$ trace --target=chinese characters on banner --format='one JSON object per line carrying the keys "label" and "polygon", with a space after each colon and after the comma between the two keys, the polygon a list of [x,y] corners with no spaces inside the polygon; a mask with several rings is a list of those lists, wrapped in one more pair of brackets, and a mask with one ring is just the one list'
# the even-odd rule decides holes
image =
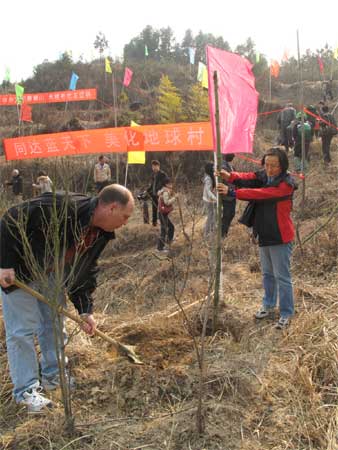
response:
{"label": "chinese characters on banner", "polygon": [[[53,103],[65,102],[80,101],[96,100],[97,96],[97,92],[96,87],[92,89],[83,89],[71,91],[58,91],[54,92],[34,93],[23,94],[23,103],[26,104]],[[6,94],[4,95],[0,95],[0,106],[16,106],[16,94]]]}
{"label": "chinese characters on banner", "polygon": [[185,123],[158,125],[147,125],[137,127],[137,131],[132,127],[110,128],[78,131],[29,136],[3,140],[6,159],[11,160],[41,158],[47,158],[53,156],[64,156],[81,154],[123,152],[147,149],[146,150],[151,152],[160,151],[194,151],[213,150],[212,128],[209,122],[198,122],[194,123]]}

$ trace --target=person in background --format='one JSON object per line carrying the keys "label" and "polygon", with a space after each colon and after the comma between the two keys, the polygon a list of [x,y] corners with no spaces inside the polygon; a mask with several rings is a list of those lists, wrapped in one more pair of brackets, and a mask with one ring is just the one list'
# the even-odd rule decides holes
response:
{"label": "person in background", "polygon": [[170,247],[170,245],[174,239],[175,228],[169,217],[169,215],[173,209],[173,205],[177,198],[177,196],[173,195],[173,187],[172,183],[169,178],[163,179],[163,187],[158,193],[158,201],[159,217],[161,226],[160,231],[160,235],[157,248],[159,252],[168,252],[169,249],[165,246],[166,242]]}
{"label": "person in background", "polygon": [[324,80],[322,83],[323,99],[325,103],[328,99],[333,100],[332,85],[332,79],[328,80]]}
{"label": "person in background", "polygon": [[10,181],[6,181],[5,184],[11,186],[12,186],[12,191],[15,203],[20,203],[23,199],[23,179],[18,169],[14,169],[12,172],[12,177]]}
{"label": "person in background", "polygon": [[310,105],[305,108],[312,114],[308,114],[307,117],[308,122],[311,124],[312,137],[312,141],[314,137],[318,137],[319,123],[315,116],[318,116],[318,113],[316,108],[314,105]]}
{"label": "person in background", "polygon": [[38,190],[41,194],[48,192],[52,192],[52,186],[53,184],[51,180],[45,171],[40,171],[39,173],[38,171],[37,184],[33,183],[32,185],[34,189]]}
{"label": "person in background", "polygon": [[169,179],[166,173],[160,169],[160,162],[157,160],[153,160],[151,163],[152,174],[151,181],[150,185],[147,190],[152,203],[152,225],[157,227],[158,213],[158,192],[163,188],[164,184],[164,180]]}
{"label": "person in background", "polygon": [[149,195],[147,191],[142,191],[138,194],[137,195],[137,200],[140,202],[142,210],[143,223],[145,224],[149,224],[149,212],[148,203]]}
{"label": "person in background", "polygon": [[[299,173],[302,171],[302,133],[303,135],[302,113],[298,112],[295,120],[292,127],[292,131],[294,143],[294,161],[295,171]],[[312,138],[312,132],[311,123],[307,120],[307,116],[308,115],[304,114],[304,145],[305,149],[304,172],[307,171],[310,158],[309,151]]]}
{"label": "person in background", "polygon": [[321,100],[321,101],[318,102],[318,105],[317,110],[320,116],[323,112],[323,107],[326,106],[327,106],[325,102]]}
{"label": "person in background", "polygon": [[322,120],[320,122],[320,134],[322,142],[322,150],[324,162],[325,165],[328,165],[331,161],[330,149],[332,138],[338,133],[337,127],[337,123],[333,114],[329,113],[329,109],[326,105],[322,107],[322,111],[320,116]]}
{"label": "person in background", "polygon": [[[223,196],[222,201],[222,238],[226,237],[232,221],[235,215],[236,209],[236,198],[227,196]],[[230,173],[234,171],[232,164],[231,164],[235,156],[232,152],[224,155],[223,163],[221,168]]]}
{"label": "person in background", "polygon": [[96,165],[95,163],[94,172],[94,180],[96,187],[96,189],[98,193],[106,186],[110,184],[111,178],[111,171],[110,167],[105,161],[105,157],[101,154],[98,159],[98,163]]}
{"label": "person in background", "polygon": [[259,320],[274,317],[278,296],[280,317],[275,328],[282,329],[287,327],[294,312],[294,303],[292,281],[290,269],[290,263],[292,251],[292,244],[295,234],[294,226],[291,218],[292,204],[292,197],[297,185],[288,172],[289,161],[286,152],[280,148],[275,147],[268,150],[262,158],[263,169],[256,172],[242,173],[234,172],[230,173],[224,170],[220,172],[222,179],[234,185],[235,190],[222,183],[218,184],[217,189],[221,195],[231,195],[239,200],[250,201],[240,222],[253,228],[253,234],[258,240],[263,282],[264,294],[261,307],[254,316]]}
{"label": "person in background", "polygon": [[216,226],[216,209],[217,199],[215,191],[216,187],[216,183],[214,173],[214,166],[212,162],[205,163],[205,175],[203,179],[203,198],[204,208],[206,212],[207,218],[204,228],[204,235],[207,239],[215,230]]}
{"label": "person in background", "polygon": [[292,104],[293,103],[288,103],[284,109],[280,112],[278,116],[277,121],[280,131],[279,144],[285,147],[287,153],[292,144],[290,141],[288,133],[288,127],[291,123],[296,117],[296,111]]}

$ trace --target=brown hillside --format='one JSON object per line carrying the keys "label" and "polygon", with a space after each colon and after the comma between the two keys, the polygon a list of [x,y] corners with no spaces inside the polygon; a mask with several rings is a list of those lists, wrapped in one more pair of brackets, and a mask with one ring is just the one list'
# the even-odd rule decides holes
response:
{"label": "brown hillside", "polygon": [[[338,137],[332,143],[332,163],[328,169],[322,163],[320,140],[311,143],[311,164],[306,179],[306,198],[304,210],[301,215],[302,182],[294,200],[294,217],[299,236],[293,255],[293,272],[295,291],[296,314],[289,329],[283,332],[274,329],[272,322],[256,323],[253,316],[261,302],[262,290],[257,247],[252,243],[246,229],[236,221],[244,205],[239,205],[235,220],[223,247],[222,295],[218,328],[216,333],[205,338],[205,373],[202,381],[203,397],[202,406],[206,428],[203,436],[196,432],[196,413],[200,376],[193,339],[200,347],[202,322],[207,304],[210,260],[210,248],[201,236],[205,220],[201,207],[202,186],[197,183],[181,190],[183,222],[191,243],[184,237],[182,224],[177,208],[173,214],[177,237],[168,256],[158,255],[155,250],[159,230],[143,224],[139,207],[127,227],[117,233],[117,240],[106,249],[100,261],[101,271],[95,297],[96,313],[99,329],[126,344],[133,345],[145,365],[137,366],[118,356],[98,338],[89,338],[80,333],[74,335],[67,349],[72,371],[77,380],[77,387],[73,394],[73,408],[76,421],[76,435],[69,437],[63,431],[63,411],[58,390],[53,396],[58,406],[46,416],[30,417],[12,401],[3,326],[0,331],[0,448],[4,450],[90,450],[336,450],[338,446],[338,360],[337,263],[338,235],[337,231]],[[256,139],[256,158],[275,142],[276,128],[261,124]],[[281,86],[282,95],[274,104],[283,104],[294,89]],[[253,169],[253,164],[235,161],[236,168]],[[301,245],[317,228],[318,233]],[[185,318],[178,305],[178,300],[185,312]],[[4,163],[3,169],[9,173],[9,167]],[[75,326],[68,321],[69,331]],[[85,167],[90,168],[92,157]]]}

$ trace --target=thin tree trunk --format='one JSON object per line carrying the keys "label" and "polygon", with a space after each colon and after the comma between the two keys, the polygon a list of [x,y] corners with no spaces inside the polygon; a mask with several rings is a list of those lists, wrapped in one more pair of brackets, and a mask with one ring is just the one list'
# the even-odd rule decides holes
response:
{"label": "thin tree trunk", "polygon": [[[218,314],[220,291],[221,272],[222,268],[221,266],[222,260],[222,247],[221,243],[222,239],[221,234],[221,227],[222,221],[221,212],[221,199],[219,193],[217,196],[217,227],[215,257],[216,259],[215,276],[214,303],[213,308],[213,314],[212,329],[214,334],[217,327]],[[219,112],[218,85],[218,80],[217,73],[215,70],[214,75],[215,106],[216,138],[217,136],[217,160],[218,170],[221,170],[222,161],[220,135]],[[219,175],[217,178],[217,183],[221,182]]]}

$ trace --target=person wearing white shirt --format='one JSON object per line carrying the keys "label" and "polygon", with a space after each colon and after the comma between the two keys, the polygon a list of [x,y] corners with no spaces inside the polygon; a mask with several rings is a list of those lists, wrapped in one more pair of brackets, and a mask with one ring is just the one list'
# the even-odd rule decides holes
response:
{"label": "person wearing white shirt", "polygon": [[110,184],[111,176],[111,170],[108,164],[106,163],[103,155],[102,155],[98,158],[98,162],[99,163],[95,164],[94,171],[94,180],[97,192],[99,193],[104,187]]}

